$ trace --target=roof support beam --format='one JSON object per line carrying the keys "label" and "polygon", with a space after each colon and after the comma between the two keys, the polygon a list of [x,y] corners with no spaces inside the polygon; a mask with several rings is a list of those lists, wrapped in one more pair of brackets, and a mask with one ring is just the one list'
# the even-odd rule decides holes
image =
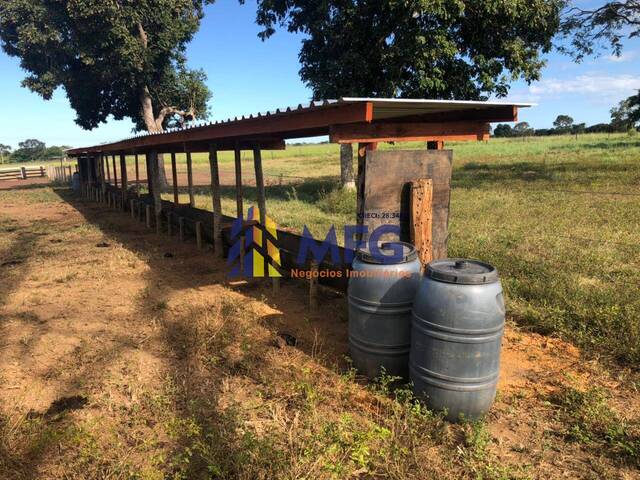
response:
{"label": "roof support beam", "polygon": [[345,125],[338,125],[330,127],[330,143],[361,143],[407,141],[484,140],[489,138],[489,124],[481,122],[427,123],[361,123]]}

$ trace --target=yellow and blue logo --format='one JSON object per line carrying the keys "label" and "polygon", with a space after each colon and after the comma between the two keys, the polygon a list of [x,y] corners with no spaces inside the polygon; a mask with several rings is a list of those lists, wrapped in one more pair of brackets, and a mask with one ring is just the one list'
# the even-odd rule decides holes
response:
{"label": "yellow and blue logo", "polygon": [[277,224],[267,215],[264,228],[259,224],[260,214],[258,208],[252,207],[248,210],[246,222],[252,225],[245,229],[245,219],[239,218],[233,221],[231,233],[232,245],[229,251],[227,263],[233,266],[229,276],[234,277],[240,276],[251,277],[281,277],[279,270],[281,265],[280,252],[276,246],[277,238]]}

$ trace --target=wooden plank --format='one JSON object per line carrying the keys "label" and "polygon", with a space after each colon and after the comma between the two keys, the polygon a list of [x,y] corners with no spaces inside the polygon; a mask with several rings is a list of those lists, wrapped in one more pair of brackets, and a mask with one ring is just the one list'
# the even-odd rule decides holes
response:
{"label": "wooden plank", "polygon": [[[378,148],[376,143],[362,143],[358,145],[358,154],[357,169],[356,190],[357,199],[356,212],[356,221],[358,226],[362,226],[364,219],[364,207],[365,189],[367,151],[374,151]],[[357,232],[356,239],[358,242],[366,238],[361,232]]]}
{"label": "wooden plank", "polygon": [[[106,171],[107,183],[111,184],[111,174],[110,170],[109,161],[108,155],[104,155],[103,153],[103,158],[105,163]],[[77,169],[77,164],[76,167]]]}
{"label": "wooden plank", "polygon": [[189,199],[189,204],[191,207],[195,207],[195,201],[193,187],[193,178],[192,163],[192,159],[191,152],[187,150],[186,154],[187,172],[188,187]]}
{"label": "wooden plank", "polygon": [[222,217],[221,200],[219,176],[219,169],[216,145],[211,143],[209,153],[209,157],[211,181],[211,189],[213,213],[213,229],[214,249],[216,256],[223,259],[224,255],[222,237]]}
{"label": "wooden plank", "polygon": [[377,141],[381,142],[402,141],[481,140],[488,139],[490,130],[489,124],[481,122],[424,123],[387,123],[359,123],[331,126],[330,131],[330,142],[335,143],[365,143]]}
{"label": "wooden plank", "polygon": [[104,164],[105,156],[101,152],[100,157],[100,167],[101,187],[102,193],[104,193],[105,192],[107,187],[106,188],[107,183],[105,177],[105,171]]}
{"label": "wooden plank", "polygon": [[173,192],[174,202],[177,206],[179,203],[178,181],[177,176],[176,155],[175,151],[171,151],[171,164],[172,172],[173,188]]}
{"label": "wooden plank", "polygon": [[427,265],[432,259],[432,203],[433,183],[432,179],[419,179],[411,183],[411,202],[410,206],[411,214],[411,242],[416,248],[420,259],[423,266]]}
{"label": "wooden plank", "polygon": [[[410,182],[419,178],[432,178],[432,256],[435,260],[447,257],[448,224],[452,162],[452,152],[448,150],[396,150],[367,152],[364,197],[364,223],[370,232],[382,224],[400,225],[401,229],[401,240],[410,242]],[[384,236],[381,240],[392,239]]]}

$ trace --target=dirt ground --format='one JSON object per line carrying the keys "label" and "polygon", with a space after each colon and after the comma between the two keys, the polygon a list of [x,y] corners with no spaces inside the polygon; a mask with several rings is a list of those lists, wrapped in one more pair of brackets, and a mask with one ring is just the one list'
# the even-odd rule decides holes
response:
{"label": "dirt ground", "polygon": [[324,290],[318,312],[311,312],[306,304],[306,285],[286,280],[276,296],[267,281],[230,281],[226,276],[227,266],[209,251],[197,252],[194,242],[154,234],[129,216],[89,201],[72,198],[69,191],[34,185],[3,196],[0,208],[0,478],[629,478],[640,478],[638,464],[640,399],[637,374],[583,355],[577,348],[558,339],[520,331],[510,322],[505,334],[498,399],[482,424],[452,425],[411,405],[386,388],[371,385],[348,370],[347,317],[344,297]]}

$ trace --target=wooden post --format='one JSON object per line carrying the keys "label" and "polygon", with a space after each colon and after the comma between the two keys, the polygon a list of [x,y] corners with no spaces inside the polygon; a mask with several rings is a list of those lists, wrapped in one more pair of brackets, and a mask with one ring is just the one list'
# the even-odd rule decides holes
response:
{"label": "wooden post", "polygon": [[193,188],[193,182],[192,161],[191,152],[187,151],[186,153],[187,173],[189,199],[190,207],[195,207],[195,202]]}
{"label": "wooden post", "polygon": [[185,218],[183,217],[179,217],[178,219],[179,233],[179,240],[184,243],[185,237]]}
{"label": "wooden post", "polygon": [[178,181],[177,176],[176,155],[173,150],[171,153],[171,162],[172,172],[173,184],[173,188],[174,204],[179,205]]}
{"label": "wooden post", "polygon": [[149,153],[145,153],[145,164],[147,181],[147,185],[148,191],[150,195],[153,195],[153,188],[151,174],[152,168],[151,170],[150,163],[150,157]]}
{"label": "wooden post", "polygon": [[[357,207],[356,211],[357,215],[357,225],[362,227],[364,220],[364,202],[365,182],[366,160],[366,155],[367,151],[371,151],[376,149],[377,145],[376,143],[358,143],[358,154],[357,177],[356,185],[357,197]],[[356,235],[356,241],[359,242],[368,237],[368,235],[364,235],[359,232]]]}
{"label": "wooden post", "polygon": [[[242,176],[241,157],[241,151],[239,146],[237,143],[234,152],[235,179],[236,195],[236,214],[237,218],[243,218],[244,213],[243,206]],[[244,229],[241,229],[239,243],[240,241],[240,251],[239,255],[240,271],[244,271],[244,250],[245,246],[244,241]]]}
{"label": "wooden post", "polygon": [[149,161],[150,173],[152,188],[156,226],[156,231],[159,235],[162,230],[162,205],[160,181],[158,162],[158,152],[154,150],[150,153]]}
{"label": "wooden post", "polygon": [[202,237],[202,223],[198,220],[195,224],[196,237],[197,249],[201,250],[203,246]]}
{"label": "wooden post", "polygon": [[130,210],[131,218],[134,219],[135,219],[136,210],[135,208],[135,204],[136,200],[135,199],[131,199],[130,202]]}
{"label": "wooden post", "polygon": [[410,239],[416,248],[423,267],[427,265],[432,259],[432,191],[433,193],[432,179],[420,179],[411,183],[411,190],[410,209],[411,213],[410,234]]}
{"label": "wooden post", "polygon": [[151,207],[150,205],[146,205],[145,208],[146,226],[150,229],[152,225],[151,224]]}
{"label": "wooden post", "polygon": [[171,212],[167,212],[166,216],[167,218],[167,233],[170,238],[172,235],[172,221],[173,213]]}
{"label": "wooden post", "polygon": [[116,163],[115,155],[116,154],[112,155],[113,177],[114,181],[114,186],[118,187],[118,180],[117,176]]}
{"label": "wooden post", "polygon": [[103,155],[103,160],[105,164],[104,168],[106,169],[106,175],[107,183],[111,184],[111,173],[109,163],[108,155]]}
{"label": "wooden post", "polygon": [[100,157],[100,171],[101,185],[101,189],[103,193],[106,191],[106,184],[105,173],[104,162],[105,156],[101,152]]}
{"label": "wooden post", "polygon": [[[259,145],[254,145],[253,150],[254,164],[258,205],[260,218],[260,222],[262,230],[262,251],[264,258],[264,272],[265,276],[268,276],[270,262],[268,258],[267,238],[266,217],[266,198],[262,165],[261,152]],[[274,289],[276,288],[274,284]]]}
{"label": "wooden post", "polygon": [[139,198],[140,196],[140,186],[139,167],[139,160],[138,155],[139,154],[135,153],[135,186],[136,194]]}
{"label": "wooden post", "polygon": [[211,178],[211,189],[213,209],[213,227],[214,249],[216,256],[222,259],[224,255],[222,239],[222,230],[221,226],[222,214],[220,193],[219,172],[217,150],[215,145],[211,143],[209,151],[209,158]]}
{"label": "wooden post", "polygon": [[120,156],[121,178],[121,190],[122,200],[121,205],[124,212],[127,208],[128,188],[128,179],[126,161],[126,157],[124,153],[121,153]]}
{"label": "wooden post", "polygon": [[139,222],[143,221],[142,212],[143,202],[140,200],[138,200],[137,203],[137,218]]}
{"label": "wooden post", "polygon": [[312,260],[310,266],[310,270],[309,295],[309,305],[311,310],[317,310],[318,306],[318,279],[319,277],[318,273],[319,267],[318,263],[314,260]]}

